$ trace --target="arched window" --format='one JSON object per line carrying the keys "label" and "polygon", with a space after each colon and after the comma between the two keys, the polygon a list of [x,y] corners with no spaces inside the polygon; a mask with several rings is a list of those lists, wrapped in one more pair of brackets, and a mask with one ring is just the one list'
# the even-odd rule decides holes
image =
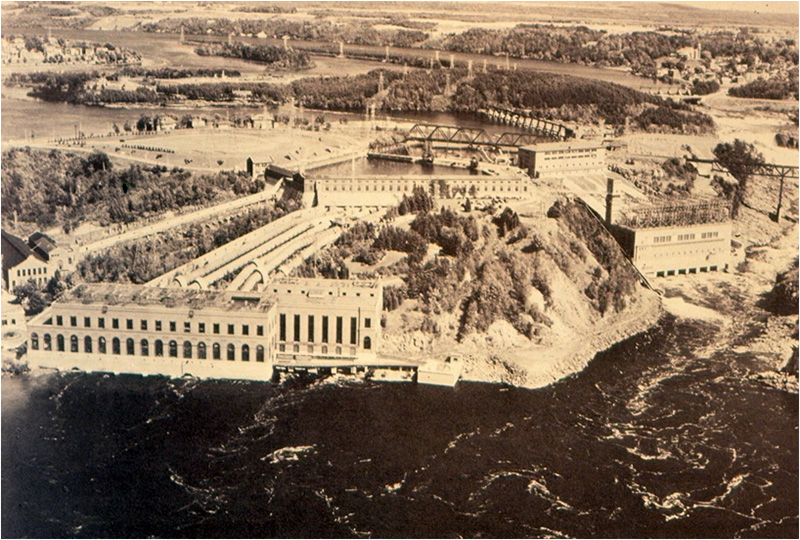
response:
{"label": "arched window", "polygon": [[43,350],[48,351],[52,350],[52,343],[50,334],[45,334],[43,340]]}
{"label": "arched window", "polygon": [[155,356],[158,357],[163,357],[164,353],[163,341],[159,340],[155,340]]}
{"label": "arched window", "polygon": [[371,338],[368,336],[367,335],[364,339],[364,349],[367,350],[371,349]]}
{"label": "arched window", "polygon": [[235,360],[235,347],[232,343],[227,346],[227,360],[231,361]]}
{"label": "arched window", "polygon": [[134,355],[135,353],[135,348],[134,339],[129,337],[126,341],[126,351],[127,355]]}
{"label": "arched window", "polygon": [[107,351],[106,344],[106,339],[103,337],[99,337],[98,340],[98,352],[102,354],[106,354],[106,349]]}
{"label": "arched window", "polygon": [[293,347],[293,352],[295,353],[299,353],[299,348],[300,350],[299,344],[294,344]]}
{"label": "arched window", "polygon": [[336,355],[340,355],[342,354],[342,350],[341,346],[337,346],[335,351]]}
{"label": "arched window", "polygon": [[38,334],[36,333],[32,333],[31,336],[31,349],[34,350],[38,350],[39,348],[39,341]]}
{"label": "arched window", "polygon": [[244,344],[241,348],[241,360],[244,361],[249,361],[250,359],[250,350],[248,345]]}
{"label": "arched window", "polygon": [[78,352],[78,338],[75,334],[70,337],[70,350],[73,354]]}
{"label": "arched window", "polygon": [[258,345],[256,349],[256,361],[259,362],[264,362],[264,348],[262,345]]}
{"label": "arched window", "polygon": [[112,341],[112,354],[117,355],[121,354],[121,347],[119,338],[114,337]]}
{"label": "arched window", "polygon": [[219,344],[218,343],[214,343],[212,348],[213,360],[217,360],[221,359],[221,349]]}
{"label": "arched window", "polygon": [[140,355],[143,356],[148,356],[149,354],[149,343],[147,339],[142,339],[140,342]]}
{"label": "arched window", "polygon": [[192,346],[191,342],[187,340],[187,341],[184,342],[183,347],[183,358],[187,359],[191,359],[192,357]]}
{"label": "arched window", "polygon": [[328,347],[327,345],[323,345],[322,348],[322,354],[328,354]]}
{"label": "arched window", "polygon": [[200,342],[197,347],[198,357],[198,358],[203,360],[207,358],[206,350],[206,346],[204,342]]}
{"label": "arched window", "polygon": [[88,353],[92,353],[93,346],[92,342],[92,338],[89,336],[85,336],[84,341],[84,352]]}
{"label": "arched window", "polygon": [[169,357],[177,358],[178,354],[178,348],[177,343],[174,339],[169,342]]}

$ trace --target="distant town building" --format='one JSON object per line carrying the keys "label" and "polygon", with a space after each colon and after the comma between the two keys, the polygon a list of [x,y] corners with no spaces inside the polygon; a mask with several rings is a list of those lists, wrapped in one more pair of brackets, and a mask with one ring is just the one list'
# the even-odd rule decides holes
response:
{"label": "distant town building", "polygon": [[28,351],[31,365],[49,368],[180,377],[187,374],[199,377],[256,380],[271,380],[274,362],[291,362],[301,359],[352,360],[365,355],[373,357],[381,338],[380,317],[382,306],[382,286],[377,281],[362,281],[285,278],[271,282],[264,293],[254,293],[149,287],[113,284],[83,284],[65,293],[47,310],[28,323]]}
{"label": "distant town building", "polygon": [[727,270],[731,256],[731,224],[729,208],[723,203],[715,201],[641,208],[621,213],[619,219],[609,228],[623,250],[643,275],[650,277],[659,277]]}
{"label": "distant town building", "polygon": [[519,167],[526,171],[530,177],[537,178],[558,175],[571,174],[575,172],[603,172],[605,168],[605,146],[598,142],[575,141],[547,143],[521,147],[518,151],[518,159]]}

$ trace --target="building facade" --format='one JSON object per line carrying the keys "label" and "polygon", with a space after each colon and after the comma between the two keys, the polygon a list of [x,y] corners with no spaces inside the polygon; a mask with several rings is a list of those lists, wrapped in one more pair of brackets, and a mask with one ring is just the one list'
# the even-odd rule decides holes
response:
{"label": "building facade", "polygon": [[370,281],[282,278],[268,284],[267,291],[275,295],[278,306],[278,316],[277,357],[282,358],[316,357],[321,358],[355,358],[362,355],[373,355],[381,337],[380,316],[382,308],[382,287],[378,282]]}
{"label": "building facade", "polygon": [[731,221],[727,222],[638,228],[619,226],[612,227],[612,231],[626,254],[646,277],[660,277],[726,270],[731,261]]}
{"label": "building facade", "polygon": [[440,198],[464,197],[483,198],[499,197],[504,198],[526,198],[532,189],[529,179],[519,176],[504,177],[496,176],[470,176],[466,175],[432,179],[420,176],[414,177],[373,177],[333,178],[316,178],[316,189],[322,203],[326,200],[323,196],[344,193],[355,193],[373,195],[396,195],[399,200],[404,194],[411,195],[415,187],[420,187]]}
{"label": "building facade", "polygon": [[601,144],[578,141],[568,141],[570,142],[549,143],[525,146],[518,149],[518,166],[526,171],[531,178],[535,178],[589,171],[594,172],[604,172],[606,166],[605,161],[606,148]]}
{"label": "building facade", "polygon": [[264,293],[245,293],[108,284],[84,284],[64,294],[47,310],[28,323],[28,354],[32,365],[46,368],[177,377],[188,375],[204,378],[271,380],[275,362],[310,358],[351,360],[374,351],[380,340],[380,311],[382,307],[382,288],[378,282],[366,282],[285,278],[271,283]]}
{"label": "building facade", "polygon": [[0,248],[2,252],[2,265],[3,281],[9,291],[13,291],[16,287],[24,285],[29,281],[33,281],[40,288],[44,287],[52,276],[53,272],[49,259],[49,254],[36,245],[32,246],[24,240],[6,231],[2,231],[2,244]]}

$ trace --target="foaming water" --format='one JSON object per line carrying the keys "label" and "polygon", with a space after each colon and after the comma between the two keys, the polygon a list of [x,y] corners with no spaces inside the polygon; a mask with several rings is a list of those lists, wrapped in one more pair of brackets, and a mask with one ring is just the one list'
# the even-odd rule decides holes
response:
{"label": "foaming water", "polygon": [[25,393],[25,405],[4,410],[2,425],[2,525],[5,536],[70,537],[116,536],[281,537],[440,537],[449,536],[530,537],[796,537],[798,528],[797,398],[748,381],[754,359],[717,346],[706,355],[719,327],[681,323],[666,319],[661,326],[600,354],[583,373],[537,391],[462,383],[454,390],[408,385],[376,385],[347,380],[293,381],[281,385],[69,374],[31,384],[24,379],[3,379],[3,392]]}

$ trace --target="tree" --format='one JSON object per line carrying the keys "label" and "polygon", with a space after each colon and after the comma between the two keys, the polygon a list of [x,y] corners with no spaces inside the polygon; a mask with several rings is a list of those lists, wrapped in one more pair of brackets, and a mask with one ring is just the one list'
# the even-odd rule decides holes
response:
{"label": "tree", "polygon": [[737,217],[739,208],[743,202],[746,193],[748,180],[765,161],[762,154],[758,152],[752,144],[737,139],[732,143],[719,143],[713,150],[714,155],[718,162],[738,181],[738,185],[733,191],[731,212],[733,217]]}
{"label": "tree", "polygon": [[38,314],[47,307],[47,302],[36,284],[33,280],[29,280],[28,282],[15,288],[13,293],[25,307],[26,315],[30,316]]}

